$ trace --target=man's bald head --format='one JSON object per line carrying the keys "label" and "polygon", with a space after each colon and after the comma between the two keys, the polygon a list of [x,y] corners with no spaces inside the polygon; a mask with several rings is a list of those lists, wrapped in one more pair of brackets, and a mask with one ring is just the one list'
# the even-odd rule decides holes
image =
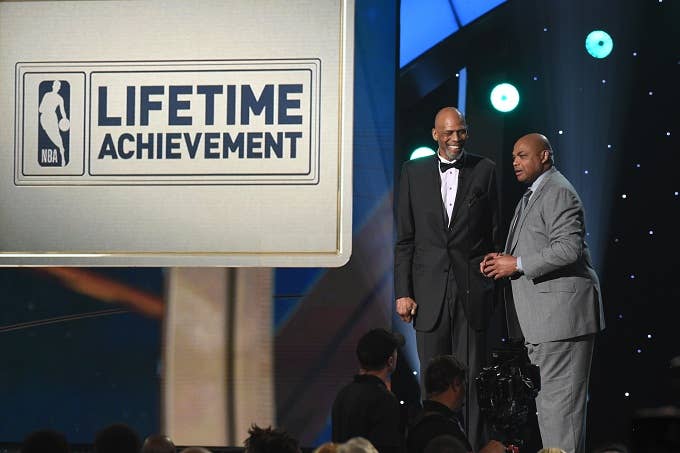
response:
{"label": "man's bald head", "polygon": [[544,135],[537,133],[530,133],[517,140],[514,146],[512,156],[513,169],[518,181],[530,184],[539,176],[553,166],[552,149],[549,141]]}
{"label": "man's bald head", "polygon": [[141,452],[144,453],[175,453],[176,449],[175,445],[170,438],[164,435],[156,434],[155,435],[151,435],[146,438],[143,444]]}
{"label": "man's bald head", "polygon": [[540,151],[544,150],[548,150],[552,152],[552,148],[550,143],[548,139],[544,135],[537,133],[530,133],[525,135],[518,139],[516,143],[522,142],[529,146],[533,149]]}
{"label": "man's bald head", "polygon": [[458,109],[454,107],[449,106],[443,108],[438,111],[435,117],[434,126],[435,128],[445,120],[443,119],[452,116],[465,124],[465,117]]}
{"label": "man's bald head", "polygon": [[466,141],[468,136],[467,127],[464,116],[459,110],[453,107],[444,107],[436,114],[432,134],[433,138],[438,144],[438,154],[446,160],[451,161],[458,159],[463,150]]}

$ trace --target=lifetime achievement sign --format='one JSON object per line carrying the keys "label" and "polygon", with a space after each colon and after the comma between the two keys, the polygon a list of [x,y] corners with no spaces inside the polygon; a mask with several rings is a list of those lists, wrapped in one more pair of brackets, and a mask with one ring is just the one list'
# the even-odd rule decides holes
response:
{"label": "lifetime achievement sign", "polygon": [[0,127],[0,265],[339,266],[348,261],[351,251],[351,188],[353,48],[353,2],[345,1],[252,2],[248,1],[187,3],[180,1],[0,2],[0,108],[6,121]]}

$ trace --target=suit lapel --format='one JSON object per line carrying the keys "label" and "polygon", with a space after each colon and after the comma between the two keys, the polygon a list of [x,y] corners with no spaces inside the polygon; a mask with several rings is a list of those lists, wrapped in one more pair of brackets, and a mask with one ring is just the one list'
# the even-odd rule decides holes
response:
{"label": "suit lapel", "polygon": [[[517,217],[519,209],[520,203],[517,203],[510,226],[509,235],[506,239],[506,242],[504,250],[508,253],[512,253],[513,250],[516,243],[517,234],[516,233],[512,236],[513,244],[508,243],[511,239],[510,235],[512,234],[513,230],[513,225],[515,230],[519,227],[514,225],[520,221]],[[521,198],[520,201],[521,203]]]}
{"label": "suit lapel", "polygon": [[[516,247],[521,230],[530,211],[540,198],[542,195],[543,189],[548,181],[551,179],[556,170],[553,166],[548,172],[549,172],[543,179],[533,193],[527,205],[522,213],[521,218],[518,219],[512,245],[510,251],[511,254]],[[516,215],[519,204],[514,214]]]}
{"label": "suit lapel", "polygon": [[439,168],[439,157],[435,154],[433,157],[431,165],[427,166],[426,174],[425,176],[428,187],[426,192],[430,194],[428,198],[439,207],[439,211],[441,214],[441,224],[444,229],[443,232],[447,227],[447,214],[441,194],[441,176]]}

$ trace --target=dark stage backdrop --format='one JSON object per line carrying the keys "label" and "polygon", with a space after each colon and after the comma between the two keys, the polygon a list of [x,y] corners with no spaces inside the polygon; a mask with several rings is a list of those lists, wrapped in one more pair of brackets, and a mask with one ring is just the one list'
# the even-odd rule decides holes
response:
{"label": "dark stage backdrop", "polygon": [[[401,70],[399,84],[399,124],[395,168],[419,144],[434,145],[431,138],[432,113],[446,104],[455,104],[459,96],[455,74],[465,67],[468,81],[466,114],[470,128],[469,149],[497,160],[505,228],[524,189],[517,184],[511,170],[511,150],[516,139],[531,131],[547,135],[555,150],[557,168],[567,176],[579,192],[586,208],[587,238],[602,284],[607,328],[597,339],[591,378],[588,429],[589,449],[611,440],[637,444],[640,436],[650,436],[651,429],[633,431],[633,425],[643,426],[646,414],[678,418],[680,403],[676,376],[672,381],[671,360],[680,355],[677,327],[680,316],[680,286],[676,278],[680,205],[678,112],[680,64],[679,1],[568,1],[511,0],[446,39]],[[508,114],[495,111],[488,100],[491,89],[501,81],[515,84],[521,96],[518,107]],[[610,33],[614,43],[613,52],[605,59],[594,59],[584,49],[587,33],[599,29]]]}
{"label": "dark stage backdrop", "polygon": [[[158,316],[108,302],[64,286],[63,281],[41,269],[0,269],[0,399],[3,409],[0,418],[0,442],[18,442],[35,429],[50,428],[64,433],[71,442],[91,443],[97,431],[107,425],[120,422],[128,424],[146,435],[159,430],[160,392],[160,360],[161,324]],[[97,274],[126,287],[134,288],[160,300],[163,289],[163,269],[98,269]],[[112,287],[99,286],[109,293]]]}

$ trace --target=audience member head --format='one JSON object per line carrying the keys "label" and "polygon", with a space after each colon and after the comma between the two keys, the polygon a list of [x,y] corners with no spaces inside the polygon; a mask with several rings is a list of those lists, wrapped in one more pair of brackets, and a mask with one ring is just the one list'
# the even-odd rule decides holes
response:
{"label": "audience member head", "polygon": [[371,329],[359,339],[356,350],[357,357],[362,370],[370,372],[375,372],[387,369],[390,373],[396,369],[397,353],[398,348],[404,345],[404,338],[400,334],[394,333],[382,328]]}
{"label": "audience member head", "polygon": [[539,453],[567,453],[562,449],[553,447],[550,447],[546,448],[542,448],[542,449],[537,452]]}
{"label": "audience member head", "polygon": [[170,438],[164,435],[156,434],[147,437],[144,442],[142,448],[142,453],[176,453],[176,448],[174,444]]}
{"label": "audience member head", "polygon": [[53,453],[69,453],[69,445],[64,435],[58,432],[51,430],[40,430],[30,433],[24,440],[21,449],[21,453],[42,453],[46,452]]}
{"label": "audience member head", "polygon": [[332,442],[327,442],[317,447],[313,452],[314,453],[337,453],[337,445],[339,445]]}
{"label": "audience member head", "polygon": [[205,448],[196,446],[191,446],[193,447],[188,447],[182,450],[180,453],[212,453],[211,451]]}
{"label": "audience member head", "polygon": [[270,427],[266,428],[261,428],[253,424],[248,432],[249,436],[244,443],[246,453],[300,453],[299,442],[282,429],[274,429]]}
{"label": "audience member head", "polygon": [[618,443],[609,442],[601,445],[592,452],[595,453],[629,453],[629,450],[624,444]]}
{"label": "audience member head", "polygon": [[337,445],[336,453],[379,453],[377,449],[373,445],[370,441],[362,437],[355,437],[350,439],[343,443]]}
{"label": "audience member head", "polygon": [[446,434],[434,437],[426,446],[423,453],[468,453],[466,446],[453,436]]}
{"label": "audience member head", "polygon": [[466,367],[452,355],[441,355],[433,358],[427,366],[424,377],[424,381],[427,398],[438,401],[453,410],[458,409],[461,405],[464,397],[466,374]]}
{"label": "audience member head", "polygon": [[94,453],[139,453],[141,444],[139,437],[135,431],[130,427],[124,424],[113,424],[99,431],[95,437],[94,448]]}

